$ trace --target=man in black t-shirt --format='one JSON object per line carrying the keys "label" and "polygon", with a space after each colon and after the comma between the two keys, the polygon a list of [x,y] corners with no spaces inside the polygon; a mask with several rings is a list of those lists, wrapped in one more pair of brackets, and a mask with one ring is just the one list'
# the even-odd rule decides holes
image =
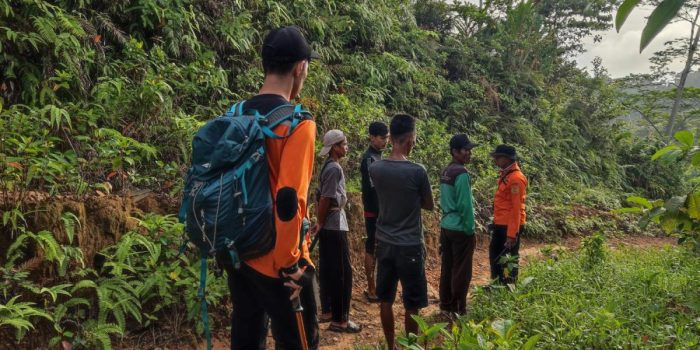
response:
{"label": "man in black t-shirt", "polygon": [[377,193],[379,208],[376,233],[377,285],[377,295],[381,302],[380,312],[384,333],[389,349],[395,349],[393,305],[399,280],[401,282],[405,316],[405,332],[417,334],[418,326],[411,316],[418,314],[419,309],[427,306],[427,282],[425,274],[425,253],[421,213],[421,209],[431,210],[435,207],[427,172],[422,165],[409,161],[408,157],[416,142],[415,119],[407,115],[400,114],[393,117],[390,127],[392,150],[388,158],[374,162],[370,167],[369,172]]}
{"label": "man in black t-shirt", "polygon": [[379,208],[376,192],[369,174],[369,168],[372,163],[382,159],[382,152],[387,146],[389,134],[388,126],[384,122],[375,121],[369,125],[369,133],[370,145],[363,155],[360,169],[361,175],[362,198],[364,209],[364,216],[367,236],[365,243],[365,273],[368,287],[365,296],[369,302],[377,302],[376,289],[374,274],[376,260],[374,255],[375,247],[375,238],[376,224]]}
{"label": "man in black t-shirt", "polygon": [[[276,242],[273,250],[260,257],[244,261],[239,269],[235,269],[228,254],[217,254],[217,261],[226,269],[233,308],[231,330],[231,349],[266,349],[268,329],[270,324],[277,349],[318,349],[319,336],[315,297],[312,286],[315,274],[315,269],[309,257],[308,240],[302,240],[300,233],[303,219],[306,215],[306,196],[313,170],[316,123],[312,120],[302,120],[294,129],[289,122],[281,123],[271,131],[281,138],[269,138],[265,139],[270,185],[274,202]],[[265,77],[260,93],[244,102],[243,113],[249,115],[255,112],[265,114],[282,105],[287,105],[298,96],[306,78],[310,60],[317,57],[297,27],[290,26],[272,30],[265,38],[261,52]],[[299,312],[291,300],[298,300],[304,310]]]}

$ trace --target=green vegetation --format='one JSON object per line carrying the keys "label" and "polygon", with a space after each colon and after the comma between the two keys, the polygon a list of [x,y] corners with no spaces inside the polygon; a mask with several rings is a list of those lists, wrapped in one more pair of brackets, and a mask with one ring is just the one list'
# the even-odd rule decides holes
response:
{"label": "green vegetation", "polygon": [[672,192],[668,178],[651,169],[636,140],[615,122],[623,109],[601,66],[591,75],[574,67],[569,59],[581,49],[581,38],[612,25],[612,4],[604,1],[539,2],[487,1],[483,7],[467,4],[448,5],[436,0],[409,0],[343,2],[195,1],[180,0],[111,2],[98,0],[45,2],[39,0],[0,1],[0,35],[3,39],[0,86],[0,189],[7,191],[41,190],[53,193],[84,193],[90,189],[105,191],[148,187],[178,195],[187,161],[190,137],[200,123],[221,113],[226,106],[255,93],[262,77],[258,49],[263,36],[268,29],[292,22],[302,27],[324,60],[314,63],[301,101],[316,115],[321,130],[337,127],[351,134],[350,179],[357,179],[357,157],[365,145],[364,124],[401,110],[420,117],[420,141],[415,156],[435,176],[446,161],[445,134],[465,130],[483,145],[477,151],[472,170],[476,179],[477,200],[489,197],[495,174],[486,155],[494,144],[506,142],[518,145],[532,184],[531,203],[570,203],[580,192],[596,189],[599,200],[619,203],[621,193],[662,188]]}
{"label": "green vegetation", "polygon": [[690,349],[700,346],[700,272],[700,259],[679,248],[630,248],[604,253],[601,237],[587,242],[582,251],[573,253],[551,250],[545,251],[547,259],[528,264],[518,285],[491,290],[478,289],[471,302],[469,313],[458,320],[453,328],[446,328],[446,324],[422,325],[421,335],[405,337],[402,341],[411,349],[525,349],[534,344],[532,348],[555,349],[583,348],[600,349],[637,349],[641,348]]}
{"label": "green vegetation", "polygon": [[693,133],[685,130],[675,133],[676,142],[660,149],[652,158],[671,164],[687,179],[688,183],[692,184],[686,192],[666,199],[660,199],[652,201],[636,196],[629,197],[627,201],[634,207],[618,209],[618,212],[644,213],[640,222],[642,227],[646,227],[652,222],[658,223],[667,233],[679,235],[679,243],[684,245],[700,256],[700,148]]}
{"label": "green vegetation", "polygon": [[[89,256],[76,245],[77,213],[60,212],[62,227],[38,227],[43,208],[37,197],[122,195],[136,189],[148,189],[171,198],[179,198],[194,130],[230,105],[255,93],[263,76],[258,52],[265,32],[281,25],[298,24],[324,59],[313,63],[300,101],[314,113],[321,132],[334,127],[348,132],[351,148],[347,168],[350,189],[358,189],[359,154],[364,151],[367,123],[403,111],[419,117],[419,143],[412,157],[425,165],[434,180],[447,159],[446,141],[450,133],[467,132],[479,143],[470,166],[479,224],[487,223],[496,174],[487,155],[495,144],[506,142],[517,146],[530,182],[528,205],[531,237],[550,239],[596,232],[638,232],[630,217],[611,216],[631,193],[646,221],[657,222],[692,246],[698,247],[698,145],[685,131],[652,162],[652,155],[669,142],[664,133],[644,139],[618,120],[638,101],[649,101],[648,93],[626,101],[616,82],[611,82],[598,60],[590,73],[576,67],[572,58],[582,50],[582,40],[612,25],[613,0],[484,1],[482,5],[432,0],[343,1],[137,0],[0,0],[0,247],[7,248],[0,257],[0,337],[12,333],[16,341],[56,345],[65,340],[75,348],[111,348],[120,335],[150,331],[166,323],[173,334],[199,325],[196,256],[177,254],[182,227],[170,216],[145,216],[133,232],[117,232],[109,244],[94,236],[98,256]],[[525,347],[529,344],[588,344],[607,339],[616,344],[689,344],[695,341],[685,316],[697,314],[690,298],[682,299],[681,273],[692,274],[696,261],[675,250],[664,253],[679,265],[667,266],[653,253],[629,254],[634,271],[621,263],[622,253],[604,253],[599,235],[587,240],[585,267],[575,257],[535,264],[514,293],[478,294],[473,315],[444,339],[468,339],[483,347]],[[647,314],[615,309],[616,295],[592,289],[596,284],[621,292],[634,285],[633,277],[646,277],[652,287],[628,299]],[[676,130],[697,112],[678,102],[676,122],[658,115],[657,106],[650,107],[652,127]],[[209,277],[207,299],[214,306],[221,305],[227,293],[223,279]],[[577,290],[606,302],[585,303],[601,307],[573,315]],[[598,336],[575,334],[588,324],[596,324]],[[423,332],[435,333],[440,329],[422,323]],[[428,338],[404,339],[407,347]],[[560,314],[549,313],[543,305],[554,305]],[[628,284],[612,285],[612,278],[622,278]],[[660,298],[642,306],[641,297]],[[630,338],[648,331],[649,340]],[[641,273],[652,270],[661,272],[653,278]],[[553,276],[569,282],[555,286]],[[663,202],[642,198],[672,198]],[[652,332],[652,325],[669,325]],[[561,320],[582,328],[562,326]]]}
{"label": "green vegetation", "polygon": [[[182,227],[175,218],[150,215],[140,222],[139,230],[126,233],[117,244],[107,247],[100,253],[105,261],[94,268],[86,268],[84,258],[79,249],[72,245],[73,237],[69,234],[69,244],[59,244],[51,232],[22,232],[8,250],[5,265],[0,268],[0,298],[8,301],[0,304],[0,327],[8,327],[15,330],[15,341],[32,344],[28,336],[31,331],[43,330],[47,339],[38,339],[37,346],[55,347],[60,341],[68,341],[73,347],[112,349],[114,335],[124,335],[128,331],[165,322],[174,329],[168,339],[195,324],[201,333],[202,328],[196,291],[199,283],[199,270],[196,263],[197,258],[177,254],[182,237]],[[208,279],[206,299],[211,305],[216,306],[228,299],[228,288],[224,279],[216,278],[211,274]],[[19,264],[23,257],[22,248],[29,244],[37,245],[44,254]],[[32,282],[29,274],[36,273],[38,266],[54,271],[39,282]],[[70,215],[64,215],[68,233],[71,226],[77,224]]]}

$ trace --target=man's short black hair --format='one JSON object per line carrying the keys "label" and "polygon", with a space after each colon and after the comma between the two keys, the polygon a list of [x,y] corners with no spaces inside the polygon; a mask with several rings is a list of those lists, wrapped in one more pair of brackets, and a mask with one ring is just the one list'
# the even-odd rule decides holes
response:
{"label": "man's short black hair", "polygon": [[295,64],[298,62],[283,62],[267,61],[263,60],[263,69],[265,75],[271,74],[280,75],[286,75],[293,71]]}
{"label": "man's short black hair", "polygon": [[408,135],[415,132],[415,118],[409,115],[405,114],[395,114],[391,121],[390,128],[391,137],[395,140],[403,142]]}
{"label": "man's short black hair", "polygon": [[375,121],[370,124],[368,130],[370,135],[373,136],[386,136],[389,132],[388,126],[383,122],[379,121]]}

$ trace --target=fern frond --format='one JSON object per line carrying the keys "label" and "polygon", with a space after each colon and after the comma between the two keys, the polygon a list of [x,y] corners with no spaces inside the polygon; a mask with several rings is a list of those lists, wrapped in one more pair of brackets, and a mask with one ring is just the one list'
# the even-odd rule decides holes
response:
{"label": "fern frond", "polygon": [[128,39],[122,30],[117,27],[113,22],[107,15],[94,12],[94,19],[96,22],[96,27],[100,29],[107,35],[121,45],[125,45],[128,41]]}

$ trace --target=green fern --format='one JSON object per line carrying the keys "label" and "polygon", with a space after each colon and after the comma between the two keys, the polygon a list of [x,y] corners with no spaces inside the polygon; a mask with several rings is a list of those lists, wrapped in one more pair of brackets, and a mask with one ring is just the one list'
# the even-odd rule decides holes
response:
{"label": "green fern", "polygon": [[86,323],[81,335],[85,340],[87,344],[106,350],[111,350],[112,346],[111,335],[115,334],[118,335],[124,335],[123,330],[117,325],[110,323],[102,323],[91,320]]}
{"label": "green fern", "polygon": [[69,297],[71,296],[71,293],[66,290],[73,285],[69,283],[67,284],[61,284],[49,287],[40,287],[42,288],[32,286],[27,289],[38,295],[46,294],[51,297],[51,300],[55,303],[57,302],[59,295],[63,295]]}
{"label": "green fern", "polygon": [[17,302],[17,299],[21,296],[15,296],[7,301],[5,304],[0,304],[0,327],[4,325],[8,325],[16,329],[17,333],[17,341],[21,340],[29,330],[34,329],[35,319],[38,318],[42,318],[52,322],[53,317],[40,308],[35,307],[36,304],[32,302]]}
{"label": "green fern", "polygon": [[73,213],[69,212],[65,212],[61,214],[61,219],[64,228],[67,235],[69,245],[72,244],[75,236],[75,232],[76,226],[80,229],[81,225],[80,219]]}

